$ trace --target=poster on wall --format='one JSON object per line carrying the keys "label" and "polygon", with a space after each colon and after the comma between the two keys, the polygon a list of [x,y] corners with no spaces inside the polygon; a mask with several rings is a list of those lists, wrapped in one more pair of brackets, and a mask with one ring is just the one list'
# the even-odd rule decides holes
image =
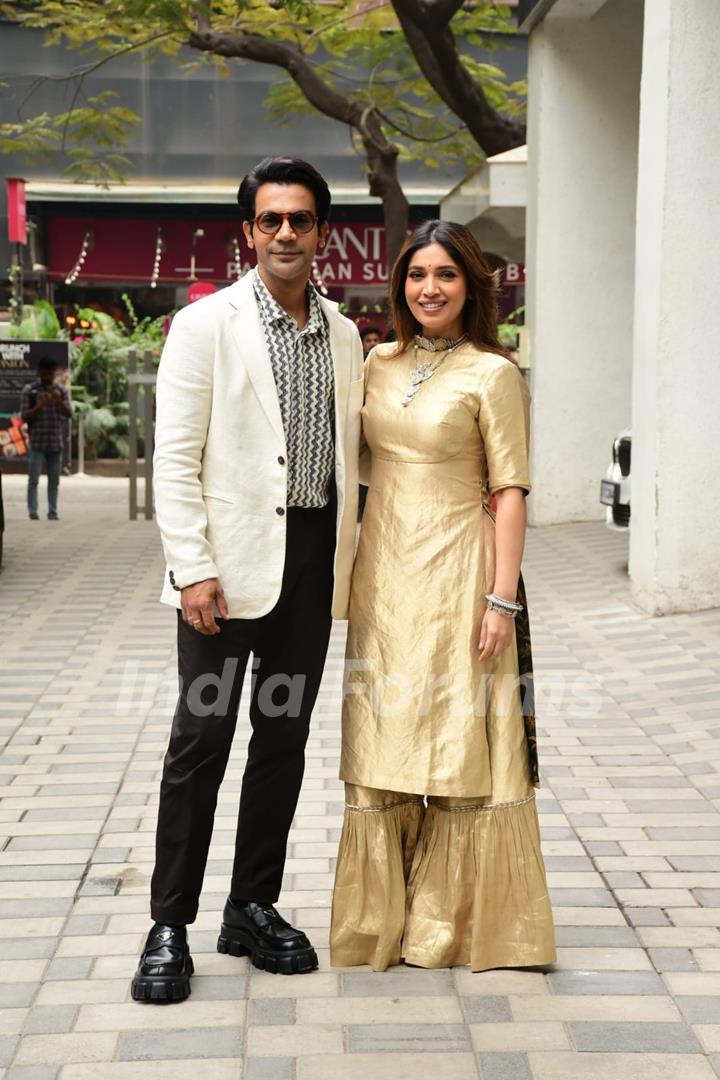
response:
{"label": "poster on wall", "polygon": [[19,415],[21,393],[24,386],[36,380],[38,362],[45,357],[57,363],[55,381],[69,390],[69,344],[63,341],[43,340],[32,341],[13,339],[0,340],[0,460],[23,458],[28,452],[27,427]]}

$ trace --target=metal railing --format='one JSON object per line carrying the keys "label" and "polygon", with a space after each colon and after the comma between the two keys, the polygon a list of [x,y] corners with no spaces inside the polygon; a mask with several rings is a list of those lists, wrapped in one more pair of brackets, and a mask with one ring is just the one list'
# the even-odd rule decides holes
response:
{"label": "metal railing", "polygon": [[[151,520],[153,516],[153,471],[154,425],[154,390],[157,374],[151,353],[147,350],[142,357],[142,365],[139,371],[137,354],[134,350],[128,353],[128,360],[129,482],[129,520],[138,520],[138,439],[140,422],[142,422],[144,448],[144,503],[142,510],[145,520]],[[142,390],[142,401],[139,395]]]}

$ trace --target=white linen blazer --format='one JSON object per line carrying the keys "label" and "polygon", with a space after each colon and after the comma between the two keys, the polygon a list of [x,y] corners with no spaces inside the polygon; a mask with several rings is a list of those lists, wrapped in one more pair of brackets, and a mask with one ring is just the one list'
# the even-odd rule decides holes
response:
{"label": "white linen blazer", "polygon": [[[180,589],[203,579],[219,578],[232,618],[258,618],[271,610],[279,599],[285,559],[287,494],[287,453],[279,401],[251,279],[247,276],[236,283],[181,310],[173,320],[158,370],[154,466],[155,504],[168,569],[160,601],[180,608]],[[335,382],[335,472],[337,492],[336,542],[332,615],[336,619],[346,618],[356,530],[360,412],[363,400],[363,350],[355,324],[337,312],[337,305],[321,297],[320,302],[328,321]]]}

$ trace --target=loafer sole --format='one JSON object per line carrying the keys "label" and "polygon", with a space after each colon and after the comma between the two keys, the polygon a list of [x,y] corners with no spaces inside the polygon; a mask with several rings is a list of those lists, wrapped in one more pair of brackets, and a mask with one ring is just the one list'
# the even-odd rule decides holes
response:
{"label": "loafer sole", "polygon": [[194,971],[193,959],[189,956],[186,972],[181,975],[170,976],[160,975],[137,975],[133,978],[131,986],[131,995],[133,1000],[144,1003],[169,1004],[186,1000],[191,995],[191,985],[190,978]]}
{"label": "loafer sole", "polygon": [[318,957],[313,947],[290,951],[274,950],[258,945],[251,934],[223,923],[217,944],[217,952],[238,957],[248,955],[253,966],[269,973],[287,975],[309,973],[318,968]]}

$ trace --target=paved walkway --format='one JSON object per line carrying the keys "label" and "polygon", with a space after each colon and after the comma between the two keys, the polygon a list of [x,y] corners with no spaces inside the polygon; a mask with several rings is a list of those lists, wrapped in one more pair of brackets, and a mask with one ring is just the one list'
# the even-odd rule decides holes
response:
{"label": "paved walkway", "polygon": [[339,689],[344,626],[336,628],[310,745],[304,788],[292,836],[281,908],[311,933],[320,948],[321,972],[302,977],[268,976],[213,950],[229,877],[235,812],[247,732],[242,725],[220,800],[202,907],[191,941],[198,971],[188,1003],[162,1008],[131,1003],[127,988],[144,935],[158,783],[174,697],[173,618],[155,602],[162,573],[155,525],[127,522],[125,482],[74,478],[62,484],[59,524],[25,518],[22,477],[5,477],[6,553],[0,588],[3,633],[0,714],[6,745],[0,768],[0,1067],[4,1080],[197,1080],[424,1080],[706,1080],[720,1074],[720,752],[718,708],[720,613],[644,619],[630,608],[625,574],[626,540],[596,523],[530,530],[526,568],[535,637],[544,786],[538,796],[560,948],[553,972],[394,969],[384,974],[329,969],[327,939],[332,862],[341,826],[342,790],[337,779]]}

